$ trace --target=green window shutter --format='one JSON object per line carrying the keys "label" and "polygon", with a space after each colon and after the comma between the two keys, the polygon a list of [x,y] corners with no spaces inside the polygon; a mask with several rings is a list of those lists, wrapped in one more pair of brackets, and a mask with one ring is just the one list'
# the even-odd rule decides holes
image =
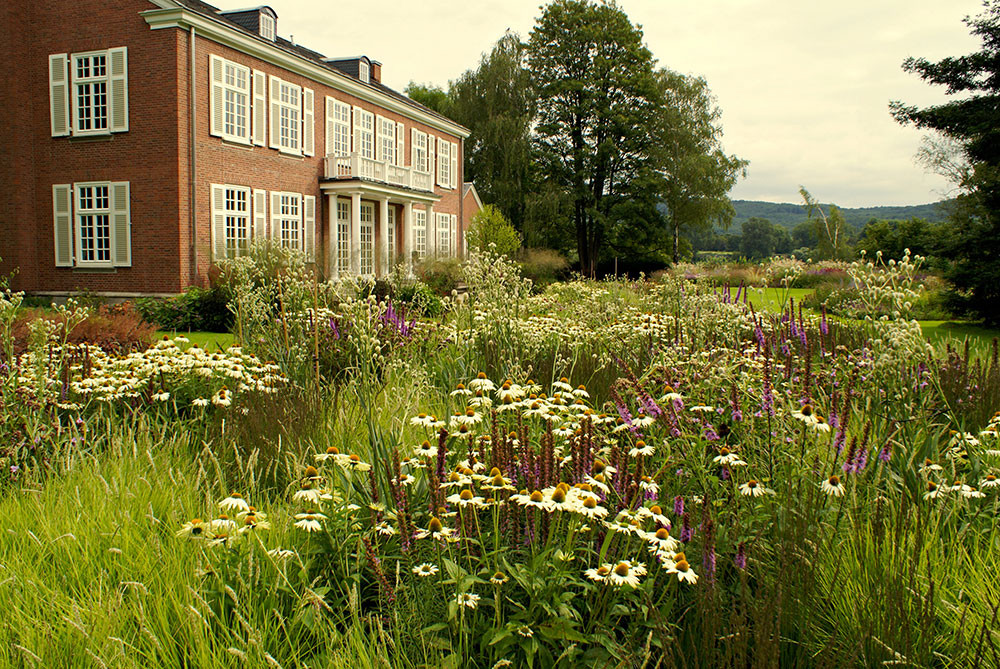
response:
{"label": "green window shutter", "polygon": [[131,267],[131,243],[130,198],[130,182],[112,182],[109,186],[111,198],[111,222],[112,264],[117,267]]}
{"label": "green window shutter", "polygon": [[53,200],[54,228],[55,264],[59,267],[73,266],[73,240],[71,184],[58,184],[52,186]]}
{"label": "green window shutter", "polygon": [[49,55],[50,116],[51,120],[51,135],[54,137],[70,135],[70,96],[67,65],[67,53]]}
{"label": "green window shutter", "polygon": [[108,59],[110,63],[110,96],[109,130],[113,132],[125,132],[129,130],[128,118],[127,47],[109,49]]}

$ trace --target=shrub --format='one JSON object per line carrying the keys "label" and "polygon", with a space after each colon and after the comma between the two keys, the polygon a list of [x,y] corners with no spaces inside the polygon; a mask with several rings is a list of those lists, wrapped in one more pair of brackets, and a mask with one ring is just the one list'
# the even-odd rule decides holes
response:
{"label": "shrub", "polygon": [[443,303],[440,297],[427,285],[419,281],[415,281],[411,283],[405,284],[398,289],[398,297],[401,302],[408,305],[418,313],[427,316],[434,317],[440,315],[443,310]]}
{"label": "shrub", "polygon": [[168,298],[142,298],[136,301],[136,307],[145,319],[166,330],[183,331],[229,332],[232,326],[233,316],[228,307],[231,292],[225,284],[217,283],[209,288],[191,287],[182,294]]}
{"label": "shrub", "polygon": [[28,346],[32,321],[46,320],[67,344],[90,344],[109,352],[118,353],[128,351],[143,350],[149,346],[156,328],[154,324],[147,322],[131,303],[125,302],[113,305],[103,305],[79,322],[69,322],[64,311],[23,310],[15,322],[13,333],[16,353],[24,352]]}
{"label": "shrub", "polygon": [[459,286],[462,276],[461,262],[456,258],[440,258],[436,259],[428,257],[416,265],[415,272],[419,279],[438,295],[443,296],[448,295]]}
{"label": "shrub", "polygon": [[493,253],[513,257],[522,244],[521,236],[514,227],[498,208],[493,205],[486,205],[473,216],[466,237],[469,249],[484,251],[492,250]]}
{"label": "shrub", "polygon": [[541,290],[553,283],[563,275],[568,267],[568,262],[557,250],[538,248],[536,249],[526,249],[522,252],[519,264],[522,276],[526,278],[531,279],[536,290]]}

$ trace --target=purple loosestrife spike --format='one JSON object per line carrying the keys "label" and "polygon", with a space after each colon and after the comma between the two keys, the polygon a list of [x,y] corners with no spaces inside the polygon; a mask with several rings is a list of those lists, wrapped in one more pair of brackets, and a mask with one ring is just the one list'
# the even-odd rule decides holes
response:
{"label": "purple loosestrife spike", "polygon": [[745,570],[746,566],[746,555],[745,546],[744,542],[740,542],[738,546],[737,552],[734,558],[734,563],[737,568],[741,570]]}
{"label": "purple loosestrife spike", "polygon": [[690,542],[694,535],[694,529],[690,524],[690,518],[688,513],[684,513],[682,517],[682,526],[680,536],[680,540],[682,543],[686,543]]}
{"label": "purple loosestrife spike", "polygon": [[684,514],[684,499],[680,496],[675,496],[674,501],[674,515],[680,516]]}
{"label": "purple loosestrife spike", "polygon": [[881,461],[885,463],[889,463],[891,456],[891,443],[887,441],[880,451],[878,456]]}

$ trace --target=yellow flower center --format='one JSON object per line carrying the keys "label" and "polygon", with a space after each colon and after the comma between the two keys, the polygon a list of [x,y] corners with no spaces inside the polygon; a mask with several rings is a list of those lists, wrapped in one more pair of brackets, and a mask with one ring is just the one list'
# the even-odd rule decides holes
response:
{"label": "yellow flower center", "polygon": [[657,515],[662,515],[662,510],[660,506],[658,505],[652,505],[649,510],[652,514]]}
{"label": "yellow flower center", "polygon": [[333,446],[329,446],[326,450],[327,455],[328,454],[333,455],[339,454],[339,450],[337,447]]}
{"label": "yellow flower center", "polygon": [[583,504],[585,508],[592,509],[596,508],[597,502],[593,497],[589,497],[584,500]]}
{"label": "yellow flower center", "polygon": [[473,494],[470,490],[466,489],[466,490],[461,491],[460,496],[461,499],[467,501],[471,500],[473,498]]}
{"label": "yellow flower center", "polygon": [[560,380],[563,383],[568,383],[568,378],[566,377],[561,377]]}
{"label": "yellow flower center", "polygon": [[687,572],[689,569],[689,565],[687,561],[682,559],[676,562],[676,569],[681,572]]}
{"label": "yellow flower center", "polygon": [[352,454],[349,456],[349,460],[353,462],[360,462],[360,458],[361,457],[356,454]]}
{"label": "yellow flower center", "polygon": [[531,493],[530,497],[530,501],[532,502],[539,503],[545,499],[543,495],[540,491],[536,490]]}
{"label": "yellow flower center", "polygon": [[603,472],[605,468],[605,464],[600,459],[594,461],[593,470],[594,472],[599,473]]}
{"label": "yellow flower center", "polygon": [[645,448],[646,447],[646,443],[644,441],[640,440],[636,442],[636,448],[641,449]]}
{"label": "yellow flower center", "polygon": [[812,407],[810,404],[806,404],[802,407],[801,411],[801,415],[808,416],[812,415],[813,411]]}
{"label": "yellow flower center", "polygon": [[611,570],[607,566],[601,565],[597,570],[597,574],[601,576],[607,576],[610,572]]}
{"label": "yellow flower center", "polygon": [[311,465],[306,467],[305,472],[305,476],[308,478],[313,478],[318,476],[318,470],[313,466]]}
{"label": "yellow flower center", "polygon": [[680,552],[675,554],[674,558],[676,562],[686,561],[686,556],[684,552]]}
{"label": "yellow flower center", "polygon": [[615,574],[622,577],[626,576],[629,572],[629,565],[624,562],[620,562],[614,569]]}
{"label": "yellow flower center", "polygon": [[562,488],[556,488],[552,495],[552,501],[560,504],[565,502],[566,497],[565,493]]}
{"label": "yellow flower center", "polygon": [[504,480],[501,475],[497,474],[497,475],[493,477],[492,484],[495,487],[502,487],[504,484]]}
{"label": "yellow flower center", "polygon": [[465,385],[461,383],[458,383],[456,387],[457,390],[463,390],[465,389]]}
{"label": "yellow flower center", "polygon": [[432,533],[436,533],[440,532],[443,528],[441,521],[437,517],[432,517],[429,522],[428,528]]}
{"label": "yellow flower center", "polygon": [[484,372],[480,372],[477,374],[477,378],[482,380],[487,378],[487,376]]}
{"label": "yellow flower center", "polygon": [[495,467],[493,467],[490,471],[490,475],[491,477],[495,477],[501,475],[499,468]]}
{"label": "yellow flower center", "polygon": [[748,488],[753,489],[757,487],[759,483],[755,480],[749,480],[747,484]]}

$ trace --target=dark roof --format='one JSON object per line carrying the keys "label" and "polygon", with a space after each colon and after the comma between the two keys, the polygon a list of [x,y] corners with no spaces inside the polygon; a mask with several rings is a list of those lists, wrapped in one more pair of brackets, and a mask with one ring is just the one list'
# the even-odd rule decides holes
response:
{"label": "dark roof", "polygon": [[[238,12],[231,14],[223,14],[220,9],[200,0],[174,0],[179,4],[198,13],[217,19],[243,32],[270,43],[258,34],[256,24],[257,18],[254,18],[254,28],[250,29],[234,18],[246,12]],[[333,63],[343,62],[339,60],[327,61],[324,55],[277,36],[273,44],[279,48],[310,61],[333,72],[346,76],[350,76]],[[355,63],[353,78],[356,82],[370,87],[427,114],[449,122],[458,125],[455,121],[421,104],[373,79],[368,83],[358,80],[357,67]]]}

